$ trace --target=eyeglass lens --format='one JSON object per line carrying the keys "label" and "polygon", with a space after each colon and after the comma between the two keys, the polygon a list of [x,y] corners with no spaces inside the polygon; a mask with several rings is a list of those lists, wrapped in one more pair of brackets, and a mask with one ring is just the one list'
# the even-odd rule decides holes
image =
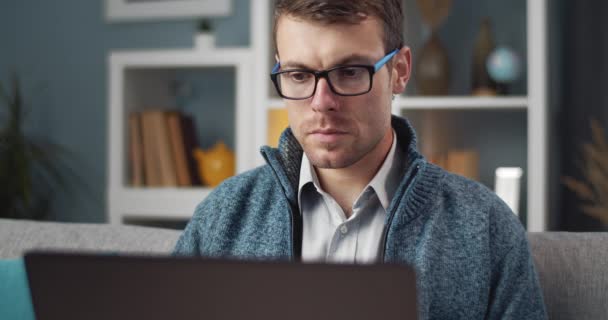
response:
{"label": "eyeglass lens", "polygon": [[[371,80],[371,76],[369,71],[366,67],[350,66],[346,66],[333,69],[327,72],[327,77],[331,90],[338,94],[351,95],[361,94],[369,91]],[[283,96],[294,98],[305,98],[313,95],[318,80],[313,71],[287,71],[279,74],[278,77],[279,88]]]}

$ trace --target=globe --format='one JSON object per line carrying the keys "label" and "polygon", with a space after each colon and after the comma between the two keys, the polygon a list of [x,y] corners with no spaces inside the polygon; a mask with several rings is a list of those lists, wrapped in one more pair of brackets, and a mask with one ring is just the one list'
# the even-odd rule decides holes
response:
{"label": "globe", "polygon": [[505,47],[498,47],[487,57],[486,65],[489,76],[495,81],[499,83],[506,83],[514,81],[519,76],[521,65],[519,57],[512,49]]}

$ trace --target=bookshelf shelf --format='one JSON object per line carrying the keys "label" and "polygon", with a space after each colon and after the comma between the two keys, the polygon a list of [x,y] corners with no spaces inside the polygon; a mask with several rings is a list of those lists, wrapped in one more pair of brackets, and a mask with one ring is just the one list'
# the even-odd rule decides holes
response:
{"label": "bookshelf shelf", "polygon": [[[488,97],[453,96],[431,97],[420,97],[398,96],[393,103],[394,110],[401,110],[418,109],[422,110],[445,109],[504,109],[525,110],[528,106],[528,100],[526,96],[510,96]],[[268,101],[268,107],[273,108],[280,108],[284,106],[283,101],[279,98],[270,98]]]}
{"label": "bookshelf shelf", "polygon": [[[199,140],[199,147],[209,148],[211,141],[230,140],[226,142],[236,154],[236,173],[251,169],[255,152],[252,134],[254,124],[250,120],[254,115],[254,109],[246,107],[251,98],[249,86],[251,77],[251,51],[245,48],[211,48],[198,49],[122,51],[111,52],[108,59],[109,71],[109,146],[108,159],[109,167],[108,218],[111,223],[124,223],[126,218],[188,219],[199,202],[204,199],[211,189],[203,187],[132,187],[129,164],[129,115],[152,110],[194,112],[197,135],[209,140],[206,145]],[[179,106],[177,83],[196,83],[197,77],[203,78],[195,103]],[[218,82],[233,89],[220,91],[216,87]],[[229,132],[217,132],[222,127],[227,127]],[[196,91],[191,87],[185,91]]]}
{"label": "bookshelf shelf", "polygon": [[412,109],[526,109],[528,105],[527,97],[523,96],[503,97],[479,97],[457,96],[435,97],[420,97],[398,96],[394,101],[393,106],[403,110]]}

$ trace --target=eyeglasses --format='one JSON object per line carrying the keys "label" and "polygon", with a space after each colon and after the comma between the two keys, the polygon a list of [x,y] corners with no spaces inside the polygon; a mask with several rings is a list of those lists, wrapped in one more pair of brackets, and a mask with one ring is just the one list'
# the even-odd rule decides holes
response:
{"label": "eyeglasses", "polygon": [[395,49],[373,65],[349,65],[339,66],[329,69],[320,71],[316,71],[304,69],[295,69],[280,71],[280,62],[277,63],[272,70],[270,76],[278,93],[282,98],[294,100],[301,100],[310,98],[315,94],[317,85],[320,78],[325,78],[332,92],[337,95],[344,96],[355,96],[367,93],[371,90],[373,82],[373,75],[397,53],[400,49]]}

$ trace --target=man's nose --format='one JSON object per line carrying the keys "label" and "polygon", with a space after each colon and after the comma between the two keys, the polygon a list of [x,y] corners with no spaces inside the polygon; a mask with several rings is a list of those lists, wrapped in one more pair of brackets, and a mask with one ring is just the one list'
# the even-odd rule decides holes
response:
{"label": "man's nose", "polygon": [[331,111],[335,111],[338,105],[337,95],[330,88],[329,84],[325,78],[322,78],[318,81],[315,93],[312,98],[311,105],[314,111],[322,112]]}

